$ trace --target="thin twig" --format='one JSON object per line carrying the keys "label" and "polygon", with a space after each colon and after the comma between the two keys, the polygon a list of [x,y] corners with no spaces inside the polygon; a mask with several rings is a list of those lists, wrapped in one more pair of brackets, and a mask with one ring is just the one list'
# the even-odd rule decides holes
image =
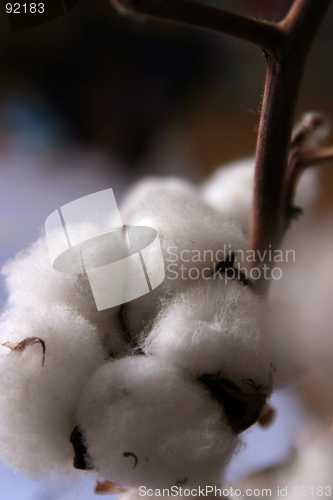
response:
{"label": "thin twig", "polygon": [[333,162],[333,146],[328,147],[324,147],[311,149],[305,148],[300,150],[298,155],[298,159],[297,163],[299,167],[303,169],[311,166],[315,166],[324,163],[328,163]]}
{"label": "thin twig", "polygon": [[112,0],[112,2],[119,11],[126,14],[140,14],[155,20],[184,24],[198,28],[206,29],[233,36],[254,43],[258,45],[267,51],[275,53],[280,45],[284,34],[275,24],[251,18],[191,0]]}
{"label": "thin twig", "polygon": [[301,208],[294,206],[294,200],[299,179],[302,174],[307,168],[322,165],[320,164],[333,162],[333,147],[317,148],[304,148],[300,147],[295,151],[291,151],[287,172],[286,189],[286,201],[285,205],[286,209],[286,224],[290,223],[293,218],[297,218],[302,212]]}
{"label": "thin twig", "polygon": [[[250,244],[252,249],[262,254],[269,248],[275,249],[279,247],[289,225],[290,215],[286,209],[286,197],[287,191],[286,180],[290,141],[296,106],[300,87],[308,54],[317,32],[323,20],[331,0],[296,0],[286,17],[278,26],[283,30],[286,35],[280,48],[281,59],[277,60],[271,54],[267,54],[267,74],[257,144],[252,226]],[[258,292],[263,294],[267,291],[268,281],[263,278],[256,283]]]}
{"label": "thin twig", "polygon": [[[292,134],[291,142],[290,147],[297,147],[302,144],[303,146],[309,142],[309,140],[312,140],[314,135],[324,128],[328,128],[328,123],[325,119],[323,115],[319,113],[309,112],[304,115],[301,120],[294,128]],[[321,131],[322,137],[324,135]]]}

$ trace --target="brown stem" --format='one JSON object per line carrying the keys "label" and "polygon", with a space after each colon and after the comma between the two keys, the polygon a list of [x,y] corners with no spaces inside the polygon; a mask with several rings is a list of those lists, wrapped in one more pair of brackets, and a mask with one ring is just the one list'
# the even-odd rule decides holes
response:
{"label": "brown stem", "polygon": [[317,148],[304,148],[296,148],[294,152],[291,149],[287,173],[286,186],[286,224],[290,223],[291,219],[296,217],[303,211],[299,208],[293,205],[297,186],[300,177],[304,170],[310,167],[327,162],[333,162],[333,147]]}
{"label": "brown stem", "polygon": [[[307,57],[313,41],[327,10],[331,0],[296,0],[286,17],[279,25],[286,35],[280,49],[280,60],[275,59],[271,54],[267,54],[267,60],[268,66],[257,145],[252,226],[250,241],[251,248],[262,255],[270,248],[274,250],[280,245],[289,223],[289,214],[286,205],[286,198],[287,192],[286,183],[287,167],[291,134],[299,91]],[[268,280],[263,277],[256,284],[257,291],[262,294],[266,292],[268,285]],[[269,266],[268,259],[263,264]]]}
{"label": "brown stem", "polygon": [[267,51],[276,53],[284,35],[283,31],[274,24],[268,22],[250,18],[231,12],[204,4],[193,0],[111,0],[119,11],[126,14],[140,14],[156,20],[173,22],[210,30],[234,36],[241,39],[255,43]]}
{"label": "brown stem", "polygon": [[333,162],[333,146],[329,146],[331,147],[326,147],[310,149],[305,148],[300,150],[298,154],[297,165],[299,168],[303,169],[310,166],[324,163]]}

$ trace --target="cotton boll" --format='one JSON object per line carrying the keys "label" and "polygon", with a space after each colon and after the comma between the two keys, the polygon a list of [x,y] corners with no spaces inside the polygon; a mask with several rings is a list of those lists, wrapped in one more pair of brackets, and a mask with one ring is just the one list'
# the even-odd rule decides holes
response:
{"label": "cotton boll", "polygon": [[89,458],[89,462],[105,478],[119,485],[126,486],[145,486],[151,488],[169,488],[174,485],[183,483],[187,486],[198,484],[215,484],[238,442],[227,423],[223,409],[210,395],[203,385],[193,380],[175,367],[148,356],[134,356],[107,363],[96,371],[88,383],[82,394],[77,415],[77,423],[83,435]]}
{"label": "cotton boll", "polygon": [[54,472],[72,472],[72,448],[69,440],[75,421],[75,412],[80,392],[91,374],[102,364],[107,354],[102,345],[101,339],[96,329],[82,317],[64,306],[55,305],[46,307],[41,304],[35,309],[13,308],[3,316],[0,327],[1,343],[8,342],[11,349],[25,338],[38,337],[45,343],[45,359],[43,364],[43,350],[40,342],[20,350],[11,350],[2,346],[0,360],[0,454],[2,459],[16,469],[36,479],[42,479]]}
{"label": "cotton boll", "polygon": [[[125,220],[125,224],[140,226],[149,226],[156,229],[161,243],[166,275],[162,284],[150,293],[130,302],[126,306],[126,317],[128,328],[133,336],[138,336],[155,316],[161,303],[165,298],[169,298],[175,291],[185,288],[194,280],[204,281],[213,272],[214,264],[224,259],[231,253],[240,249],[244,251],[247,247],[245,239],[238,224],[209,208],[193,196],[171,189],[148,191],[137,205],[135,211],[129,219]],[[137,276],[132,275],[133,284]]]}
{"label": "cotton boll", "polygon": [[299,181],[297,188],[294,202],[295,206],[300,207],[306,210],[308,208],[312,206],[316,200],[318,196],[318,175],[316,170],[311,169],[304,172]]}
{"label": "cotton boll", "polygon": [[[322,227],[320,232],[315,232],[313,235],[314,241],[306,248],[305,253],[298,264],[299,280],[299,292],[295,302],[299,309],[303,306],[302,321],[304,336],[304,342],[311,353],[314,361],[332,366],[333,352],[332,329],[333,320],[332,301],[332,290],[333,270],[332,263],[333,239],[331,235],[331,222],[328,227]],[[301,263],[307,267],[303,267],[303,274],[300,268]]]}
{"label": "cotton boll", "polygon": [[[8,307],[30,307],[37,310],[40,306],[48,308],[55,304],[64,305],[76,311],[97,327],[104,336],[106,345],[111,353],[118,354],[126,345],[119,318],[119,308],[115,307],[104,311],[98,311],[93,296],[86,273],[78,273],[60,272],[53,269],[47,245],[46,239],[43,235],[29,248],[21,252],[17,256],[4,266],[2,271],[5,276],[8,295]],[[89,239],[96,229],[92,224],[84,224],[75,227],[77,237]],[[56,234],[53,238],[56,242]]]}
{"label": "cotton boll", "polygon": [[[332,257],[333,253],[332,220],[327,220],[318,225],[318,221],[293,240],[294,259],[283,265],[283,275],[281,280],[273,281],[270,293],[270,302],[277,304],[276,313],[280,312],[288,322],[288,329],[280,329],[280,334],[271,337],[272,345],[278,345],[285,348],[285,369],[291,368],[296,364],[303,367],[303,373],[310,370],[318,365],[325,370],[331,371],[331,379],[333,383],[333,372],[332,368],[333,352],[332,330],[333,318],[332,305],[333,275]],[[275,328],[280,319],[278,316],[273,323]]]}
{"label": "cotton boll", "polygon": [[205,374],[217,374],[232,381],[240,389],[245,392],[256,392],[256,386],[266,386],[266,393],[270,393],[272,383],[271,378],[272,372],[271,361],[268,357],[265,338],[260,328],[265,308],[263,301],[249,288],[236,281],[231,281],[225,286],[218,275],[216,279],[191,286],[186,292],[181,292],[168,304],[162,310],[147,339],[145,348],[146,352],[158,356],[183,368],[197,378]]}
{"label": "cotton boll", "polygon": [[[254,158],[250,158],[241,161],[237,161],[219,168],[203,183],[201,193],[201,198],[208,205],[233,220],[237,220],[246,234],[249,230],[252,209],[254,174]],[[311,206],[315,200],[318,192],[317,183],[317,173],[312,170],[307,170],[301,177],[297,188],[295,200],[295,205],[304,208]]]}
{"label": "cotton boll", "polygon": [[331,230],[331,220],[324,224],[311,228],[310,232],[298,239],[295,246],[295,262],[290,263],[281,280],[273,283],[271,294],[271,299],[276,302],[284,303],[284,307],[292,310],[293,321],[290,330],[291,334],[297,341],[292,352],[295,359],[302,357],[306,360],[306,364],[308,371],[317,364],[324,365],[331,367],[333,358],[332,325],[333,321],[332,302],[332,296],[333,268],[332,263],[333,241]]}
{"label": "cotton boll", "polygon": [[174,242],[174,244],[187,242],[185,243],[189,244],[196,240],[205,241],[218,241],[220,245],[245,246],[243,235],[238,225],[230,221],[225,217],[216,211],[206,207],[202,202],[193,195],[175,190],[170,188],[165,190],[149,191],[139,201],[133,214],[124,220],[125,224],[140,225],[147,225],[155,228],[164,240],[169,240]]}
{"label": "cotton boll", "polygon": [[262,322],[262,329],[265,333],[265,337],[267,344],[267,351],[272,364],[276,369],[274,376],[274,382],[275,386],[285,386],[301,379],[308,370],[311,363],[311,357],[303,341],[304,333],[300,327],[300,312],[295,309],[292,303],[269,300],[267,306],[267,311]]}

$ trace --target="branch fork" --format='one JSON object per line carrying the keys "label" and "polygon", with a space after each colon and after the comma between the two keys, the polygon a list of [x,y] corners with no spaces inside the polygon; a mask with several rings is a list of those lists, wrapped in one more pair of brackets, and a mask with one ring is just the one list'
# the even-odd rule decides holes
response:
{"label": "branch fork", "polygon": [[[309,52],[332,0],[295,0],[285,18],[279,24],[250,18],[192,0],[111,0],[118,10],[124,13],[142,16],[151,19],[183,24],[233,36],[258,45],[264,52],[267,62],[266,79],[257,142],[252,224],[250,236],[250,246],[258,256],[264,254],[266,250],[279,248],[291,220],[297,211],[291,207],[297,181],[302,170],[313,163],[327,161],[333,157],[333,148],[311,149],[301,147],[302,141],[302,133],[306,135],[306,126],[295,143],[291,138],[295,112],[301,83]],[[267,278],[256,281],[256,292],[264,296],[268,288]],[[311,126],[316,127],[315,119]]]}
{"label": "branch fork", "polygon": [[327,136],[329,131],[328,123],[322,115],[318,113],[307,113],[295,128],[292,137],[290,146],[286,180],[286,199],[285,204],[286,212],[285,216],[286,224],[286,230],[289,228],[291,220],[297,218],[302,213],[302,209],[294,206],[294,200],[298,182],[302,174],[307,168],[320,165],[325,162],[333,162],[333,147],[317,147],[317,144]]}

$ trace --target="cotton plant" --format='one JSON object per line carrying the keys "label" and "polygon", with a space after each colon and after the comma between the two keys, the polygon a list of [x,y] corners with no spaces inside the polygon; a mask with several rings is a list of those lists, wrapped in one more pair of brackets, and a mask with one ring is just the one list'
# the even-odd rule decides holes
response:
{"label": "cotton plant", "polygon": [[216,484],[223,468],[238,444],[237,438],[228,424],[226,412],[210,395],[203,384],[197,383],[195,379],[172,364],[155,356],[140,355],[123,358],[107,364],[98,369],[83,391],[77,413],[79,426],[84,438],[87,453],[85,460],[88,466],[95,468],[104,478],[128,487],[167,488],[178,485],[185,484],[190,487],[209,481]]}
{"label": "cotton plant", "polygon": [[[255,281],[249,271],[259,264],[258,255],[269,248],[278,249],[291,222],[301,212],[295,204],[295,194],[300,174],[308,166],[332,157],[332,149],[317,149],[317,134],[324,122],[319,115],[310,113],[291,137],[297,93],[306,57],[329,2],[325,0],[319,5],[312,0],[296,0],[285,20],[277,24],[247,18],[205,5],[177,0],[170,7],[160,4],[119,0],[118,9],[145,15],[222,31],[258,44],[265,52],[268,63],[268,76],[264,94],[254,174],[252,161],[226,168],[200,187],[176,178],[144,180],[129,192],[120,210],[125,226],[149,226],[157,231],[165,267],[165,278],[159,286],[138,298],[102,311],[97,310],[86,273],[59,272],[51,267],[45,235],[4,267],[8,300],[1,318],[0,397],[0,454],[7,463],[34,478],[44,478],[55,472],[71,474],[73,467],[97,478],[96,493],[111,493],[131,489],[127,498],[137,497],[140,486],[156,489],[180,486],[221,485],[227,464],[240,445],[242,432],[258,422],[266,426],[272,414],[268,401],[276,384],[295,380],[307,365],[307,353],[295,359],[297,344],[293,332],[300,329],[267,295],[269,277]],[[84,222],[70,229],[88,240],[96,229]],[[237,256],[250,250],[254,259],[247,274]],[[253,215],[249,244],[242,230],[247,231],[247,217],[252,199]],[[311,205],[311,187],[304,190],[304,199]],[[150,264],[153,269],[160,263],[152,251]],[[135,287],[139,278],[133,272],[131,284]],[[216,189],[220,191],[222,202],[216,194]]]}
{"label": "cotton plant", "polygon": [[[147,179],[131,189],[121,210],[126,225],[151,226],[158,231],[165,263],[166,278],[161,285],[148,294],[122,305],[102,311],[97,311],[87,277],[81,274],[60,273],[52,268],[45,235],[28,249],[20,253],[3,268],[8,291],[7,307],[2,316],[1,331],[2,346],[1,369],[0,441],[2,458],[17,469],[35,478],[44,478],[55,471],[69,473],[74,466],[97,476],[99,490],[113,491],[117,488],[135,487],[166,488],[185,483],[190,487],[205,483],[220,484],[223,471],[240,444],[240,433],[258,421],[264,422],[269,410],[267,403],[275,382],[285,379],[286,363],[276,341],[284,336],[273,306],[256,294],[250,281],[239,275],[230,275],[237,250],[247,250],[247,244],[238,222],[207,206],[201,196],[202,189],[180,180]],[[189,254],[189,249],[196,260],[197,280],[174,275],[182,264],[181,253]],[[78,234],[91,235],[91,227],[77,227]],[[206,251],[221,260],[204,261]],[[194,262],[189,262],[184,270],[189,274]],[[170,256],[173,267],[167,267]]]}
{"label": "cotton plant", "polygon": [[[98,312],[85,275],[60,273],[52,268],[44,235],[38,241],[4,267],[9,299],[2,318],[1,395],[2,401],[0,413],[1,426],[0,439],[3,459],[26,474],[39,479],[54,471],[70,472],[73,461],[75,467],[92,471],[104,479],[122,487],[135,487],[140,485],[169,487],[182,482],[193,485],[207,481],[218,483],[222,472],[240,442],[238,435],[261,417],[272,389],[273,377],[277,369],[263,334],[265,307],[262,299],[255,294],[250,283],[226,276],[233,265],[232,258],[220,252],[221,261],[208,263],[205,275],[196,280],[176,278],[166,267],[166,278],[161,286],[148,294],[121,306]],[[143,190],[141,197],[134,196],[133,216],[124,217],[125,224],[153,226],[158,232],[166,262],[170,246],[178,254],[190,247],[199,257],[207,249],[215,252],[225,248],[246,248],[246,242],[238,224],[206,206],[195,191],[181,190],[160,179],[160,189]],[[199,261],[199,270],[207,264]],[[36,455],[33,463],[28,457]],[[131,204],[128,197],[124,206]],[[199,219],[203,227],[196,226]],[[84,229],[78,226],[80,235]]]}

